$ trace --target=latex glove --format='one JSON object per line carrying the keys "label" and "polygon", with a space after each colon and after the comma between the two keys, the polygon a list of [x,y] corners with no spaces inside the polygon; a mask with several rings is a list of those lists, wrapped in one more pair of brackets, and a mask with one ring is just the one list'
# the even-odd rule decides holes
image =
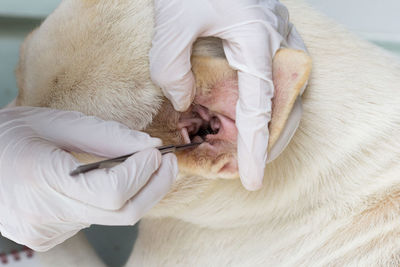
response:
{"label": "latex glove", "polygon": [[287,9],[277,1],[233,0],[155,0],[155,34],[153,40],[153,46],[150,53],[150,61],[151,73],[153,81],[160,86],[166,96],[173,104],[176,110],[182,111],[186,110],[192,102],[195,95],[195,84],[190,62],[192,44],[198,37],[213,36],[223,39],[223,46],[229,65],[238,71],[239,98],[236,108],[236,125],[238,129],[238,156],[239,172],[242,183],[249,190],[256,190],[261,187],[267,158],[268,135],[268,124],[271,118],[271,99],[274,94],[274,86],[272,80],[272,59],[276,52],[282,45],[287,46],[287,40],[290,46],[304,49],[304,44],[294,28],[289,22]]}
{"label": "latex glove", "polygon": [[[162,156],[157,149],[151,148],[161,144],[160,140],[152,138],[144,133],[131,130],[117,122],[105,121],[76,112],[27,107],[0,109],[0,231],[3,236],[39,251],[45,251],[69,238],[82,229],[92,224],[113,225],[133,225],[154,205],[167,193],[177,174],[176,158],[172,153]],[[139,150],[143,150],[129,158],[124,162],[112,168],[95,170],[72,177],[68,173],[80,164],[68,151],[79,151],[106,157],[116,157]]]}

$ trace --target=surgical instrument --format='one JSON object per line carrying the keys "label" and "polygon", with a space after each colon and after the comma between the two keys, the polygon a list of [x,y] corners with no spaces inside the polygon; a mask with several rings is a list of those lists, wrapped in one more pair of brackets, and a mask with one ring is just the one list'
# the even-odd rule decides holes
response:
{"label": "surgical instrument", "polygon": [[[70,176],[75,176],[79,174],[87,172],[91,170],[103,168],[109,168],[113,167],[117,164],[122,162],[131,156],[139,152],[140,151],[136,151],[136,152],[122,156],[105,160],[92,163],[78,166],[77,168],[70,172]],[[161,153],[162,155],[173,152],[185,150],[199,145],[204,142],[196,142],[187,144],[179,145],[168,145],[157,147],[157,148]]]}

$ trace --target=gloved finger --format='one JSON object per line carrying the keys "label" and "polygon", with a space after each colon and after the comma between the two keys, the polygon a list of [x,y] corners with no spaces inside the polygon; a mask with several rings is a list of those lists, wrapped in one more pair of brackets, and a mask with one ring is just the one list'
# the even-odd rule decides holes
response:
{"label": "gloved finger", "polygon": [[[14,240],[21,240],[20,242],[26,244],[33,249],[40,251],[45,251],[64,241],[77,233],[81,229],[88,227],[91,224],[114,225],[133,225],[143,217],[145,213],[163,198],[167,194],[177,175],[178,171],[176,156],[173,154],[167,154],[162,157],[162,162],[160,167],[152,176],[149,182],[131,199],[119,210],[110,210],[94,207],[76,200],[64,199],[71,207],[62,213],[70,214],[62,219],[67,220],[73,220],[75,229],[69,229],[71,224],[67,223],[63,226],[59,225],[53,228],[43,224],[43,227],[46,227],[45,232],[40,230],[41,225],[35,227],[35,234],[32,234],[36,238],[31,239],[25,235],[19,239],[13,235]],[[96,197],[100,198],[106,197],[100,194]],[[62,234],[59,230],[61,226],[63,229]],[[40,233],[46,233],[46,236],[41,235]]]}
{"label": "gloved finger", "polygon": [[81,206],[78,212],[81,214],[85,214],[85,216],[82,220],[83,223],[109,225],[133,225],[138,221],[155,205],[167,194],[176,178],[178,171],[176,156],[173,154],[167,154],[163,156],[161,166],[153,175],[147,184],[132,198],[120,209],[115,211],[94,208],[89,206]]}
{"label": "gloved finger", "polygon": [[162,90],[164,94],[171,102],[177,111],[186,111],[193,101],[195,94],[195,83],[194,76],[191,70],[191,65],[190,61],[192,45],[196,38],[196,33],[190,32],[184,32],[187,25],[182,22],[175,22],[180,19],[179,12],[179,7],[173,5],[168,4],[157,7],[162,9],[176,8],[172,14],[178,14],[167,18],[161,17],[157,17],[155,32],[150,53],[150,63],[151,77],[154,83],[158,85]]}
{"label": "gloved finger", "polygon": [[[99,169],[72,177],[68,173],[79,165],[79,164],[73,157],[64,151],[60,151],[53,157],[53,161],[50,166],[56,166],[52,171],[44,170],[42,174],[50,186],[57,191],[71,198],[92,206],[104,209],[113,210],[118,210],[124,205],[126,201],[136,194],[147,182],[153,174],[159,167],[161,163],[161,155],[159,151],[155,149],[146,149],[130,157],[122,163],[110,169]],[[63,177],[60,179],[54,179],[54,177]]]}
{"label": "gloved finger", "polygon": [[218,33],[217,36],[223,39],[223,46],[226,57],[230,66],[237,70],[251,74],[261,79],[267,80],[271,79],[272,60],[276,52],[280,47],[283,39],[281,35],[275,31],[274,27],[256,21],[245,26],[239,27],[226,32]]}
{"label": "gloved finger", "polygon": [[273,90],[273,85],[271,80],[264,80],[243,72],[238,72],[239,98],[236,108],[236,123],[238,130],[238,157],[239,173],[242,183],[247,190],[256,190],[260,188],[262,184],[267,157],[268,137],[269,138],[268,124],[271,118]]}
{"label": "gloved finger", "polygon": [[161,140],[155,138],[151,138],[148,134],[141,132],[132,130],[120,123],[113,121],[105,121],[99,118],[91,116],[86,116],[79,112],[54,110],[50,109],[41,109],[41,112],[34,111],[30,125],[39,136],[54,143],[67,150],[78,151],[89,153],[104,157],[115,157],[152,147],[161,146]]}
{"label": "gloved finger", "polygon": [[[239,97],[236,109],[236,125],[238,129],[238,138],[237,142],[238,150],[238,159],[239,173],[243,186],[249,190],[256,190],[261,188],[267,156],[267,151],[269,134],[268,129],[268,124],[271,118],[272,100],[274,93],[274,86],[272,80],[272,59],[282,42],[282,37],[271,25],[257,21],[253,21],[245,26],[234,28],[230,31],[223,32],[219,37],[225,39],[223,42],[224,50],[229,63],[233,68],[238,69],[238,77]],[[257,52],[257,56],[253,55]]]}
{"label": "gloved finger", "polygon": [[[193,101],[195,94],[195,83],[194,76],[191,70],[190,57],[191,48],[193,43],[194,42],[184,43],[184,40],[180,40],[179,36],[170,36],[174,39],[160,41],[154,45],[150,53],[150,60],[151,78],[162,90],[164,94],[171,102],[177,111],[186,111]],[[155,43],[157,40],[157,36],[155,36]]]}

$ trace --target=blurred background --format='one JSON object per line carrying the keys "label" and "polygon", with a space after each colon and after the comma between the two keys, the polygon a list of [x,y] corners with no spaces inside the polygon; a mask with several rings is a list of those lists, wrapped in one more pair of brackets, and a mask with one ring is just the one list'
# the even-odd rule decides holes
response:
{"label": "blurred background", "polygon": [[[350,30],[364,38],[381,46],[394,53],[400,55],[400,0],[306,0],[312,5],[338,22],[347,26]],[[0,0],[0,107],[4,106],[16,97],[17,89],[14,72],[17,63],[19,47],[25,36],[43,20],[61,1],[57,0]],[[112,227],[94,226],[84,231],[88,238],[98,253],[109,266],[122,266],[133,245],[136,234],[136,227]],[[3,252],[8,253],[20,247],[12,242],[0,237],[0,254]]]}

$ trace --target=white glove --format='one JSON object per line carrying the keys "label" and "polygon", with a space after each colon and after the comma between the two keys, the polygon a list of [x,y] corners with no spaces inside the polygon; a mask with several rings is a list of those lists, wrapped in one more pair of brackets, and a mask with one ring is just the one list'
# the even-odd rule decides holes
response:
{"label": "white glove", "polygon": [[176,110],[182,111],[186,110],[192,102],[195,95],[195,85],[190,62],[192,44],[198,37],[213,36],[223,39],[224,52],[231,67],[238,70],[239,98],[236,108],[236,125],[238,129],[238,156],[239,172],[243,185],[249,190],[256,190],[261,187],[267,156],[268,136],[268,124],[271,118],[271,99],[274,94],[274,86],[272,80],[272,60],[276,52],[282,45],[296,48],[305,49],[303,42],[293,26],[289,21],[287,9],[277,1],[273,0],[260,1],[252,0],[155,0],[155,32],[150,57],[151,73],[153,81],[161,87],[165,95],[173,104]]}
{"label": "white glove", "polygon": [[[77,112],[28,107],[0,109],[0,231],[3,236],[39,251],[45,251],[62,242],[91,224],[116,225],[133,225],[167,193],[177,174],[176,157],[172,154],[162,156],[157,149],[151,148],[161,144],[160,140],[152,138],[144,133],[131,130],[116,122],[106,121]],[[143,150],[113,168],[95,170],[72,177],[68,173],[80,164],[68,151],[79,151],[106,157],[116,157],[139,150]]]}

